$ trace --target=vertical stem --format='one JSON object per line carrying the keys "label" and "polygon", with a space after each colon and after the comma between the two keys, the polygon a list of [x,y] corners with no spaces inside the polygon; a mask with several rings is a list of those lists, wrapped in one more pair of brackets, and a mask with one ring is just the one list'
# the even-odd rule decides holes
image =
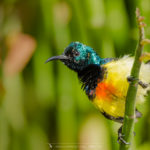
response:
{"label": "vertical stem", "polygon": [[[138,87],[138,82],[139,81],[135,80],[134,81],[130,83],[127,94],[125,107],[124,124],[123,122],[122,134],[125,135],[124,138],[125,141],[131,143],[131,142],[133,135],[134,124],[135,112],[135,105],[136,95]],[[139,74],[141,65],[141,61],[139,59],[142,53],[142,52],[144,45],[142,42],[144,39],[144,23],[142,22],[143,18],[144,17],[140,16],[140,12],[138,8],[136,10],[137,24],[138,22],[139,32],[139,40],[136,51],[135,52],[135,57],[133,66],[131,72],[131,77],[135,77],[133,78],[137,79],[139,78]],[[123,143],[121,143],[120,148],[120,150],[128,150],[130,148],[131,144],[130,145],[126,145]]]}

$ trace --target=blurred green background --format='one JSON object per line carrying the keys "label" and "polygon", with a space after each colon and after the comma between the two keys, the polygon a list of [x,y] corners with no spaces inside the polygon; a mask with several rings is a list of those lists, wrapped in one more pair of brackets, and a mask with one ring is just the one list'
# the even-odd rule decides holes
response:
{"label": "blurred green background", "polygon": [[[95,108],[88,99],[83,91],[75,73],[59,62],[52,62],[44,65],[45,60],[54,55],[61,54],[69,43],[73,41],[79,41],[94,48],[101,57],[120,57],[126,54],[133,55],[136,47],[138,36],[138,31],[136,26],[135,9],[138,6],[145,17],[146,29],[146,36],[150,39],[150,0],[0,0],[0,150],[43,150],[56,149],[65,150],[69,149],[90,150],[111,150],[118,149],[117,136],[117,130],[121,124],[114,123],[104,118]],[[134,138],[133,149],[140,150],[148,150],[150,146],[150,101],[146,100],[144,104],[138,106],[138,108],[144,115],[135,126],[136,135]],[[150,51],[150,46],[145,46],[145,51]]]}

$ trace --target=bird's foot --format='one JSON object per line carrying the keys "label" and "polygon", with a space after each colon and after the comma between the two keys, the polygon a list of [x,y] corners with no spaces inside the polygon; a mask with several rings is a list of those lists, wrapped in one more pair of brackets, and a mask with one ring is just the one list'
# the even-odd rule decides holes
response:
{"label": "bird's foot", "polygon": [[150,85],[146,83],[143,83],[143,82],[139,80],[138,83],[141,87],[145,89],[146,88]]}
{"label": "bird's foot", "polygon": [[117,141],[119,144],[124,143],[126,145],[130,145],[130,143],[125,141],[123,137],[126,136],[122,134],[122,125],[118,130],[118,140]]}
{"label": "bird's foot", "polygon": [[136,78],[132,76],[128,76],[127,79],[128,82],[138,81],[138,83],[141,87],[145,89],[146,88],[150,85],[148,84],[143,82],[137,78]]}
{"label": "bird's foot", "polygon": [[135,81],[139,81],[139,79],[132,76],[128,76],[127,79],[128,82],[130,83]]}

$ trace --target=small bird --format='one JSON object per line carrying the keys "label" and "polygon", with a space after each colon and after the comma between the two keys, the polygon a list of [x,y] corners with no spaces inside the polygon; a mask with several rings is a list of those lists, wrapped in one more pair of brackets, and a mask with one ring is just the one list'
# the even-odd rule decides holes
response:
{"label": "small bird", "polygon": [[[130,76],[130,72],[133,64],[133,57],[125,56],[121,58],[101,58],[94,50],[94,49],[79,42],[72,42],[64,51],[62,55],[50,57],[46,62],[46,63],[53,60],[59,60],[63,62],[66,66],[77,73],[78,77],[82,84],[82,88],[85,92],[89,99],[100,111],[105,117],[111,120],[118,122],[123,123],[123,119],[125,110],[125,101],[129,84],[133,80]],[[145,99],[144,97],[150,89],[149,82],[150,84],[150,64],[148,63],[146,64],[142,63],[139,79],[139,83],[138,90],[136,98],[137,101],[142,101]],[[141,117],[141,114],[136,108],[135,113],[137,118]]]}

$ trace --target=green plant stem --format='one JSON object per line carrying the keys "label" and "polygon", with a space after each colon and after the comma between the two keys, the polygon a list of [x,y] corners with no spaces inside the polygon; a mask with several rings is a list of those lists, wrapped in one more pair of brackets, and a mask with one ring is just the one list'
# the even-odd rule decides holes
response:
{"label": "green plant stem", "polygon": [[[135,113],[135,109],[136,95],[138,87],[138,82],[139,81],[135,80],[134,81],[130,83],[127,94],[125,108],[124,122],[123,123],[122,134],[125,136],[123,137],[126,142],[131,143],[128,145],[123,144],[125,143],[121,143],[120,148],[120,150],[128,150],[131,146],[133,134],[134,126]],[[142,42],[144,39],[144,23],[142,22],[143,18],[143,17],[140,16],[140,12],[138,8],[136,10],[137,21],[139,29],[139,40],[136,51],[135,52],[135,57],[133,65],[131,72],[131,77],[135,77],[133,78],[137,79],[139,78],[139,74],[141,65],[140,56],[141,56],[144,45]]]}

